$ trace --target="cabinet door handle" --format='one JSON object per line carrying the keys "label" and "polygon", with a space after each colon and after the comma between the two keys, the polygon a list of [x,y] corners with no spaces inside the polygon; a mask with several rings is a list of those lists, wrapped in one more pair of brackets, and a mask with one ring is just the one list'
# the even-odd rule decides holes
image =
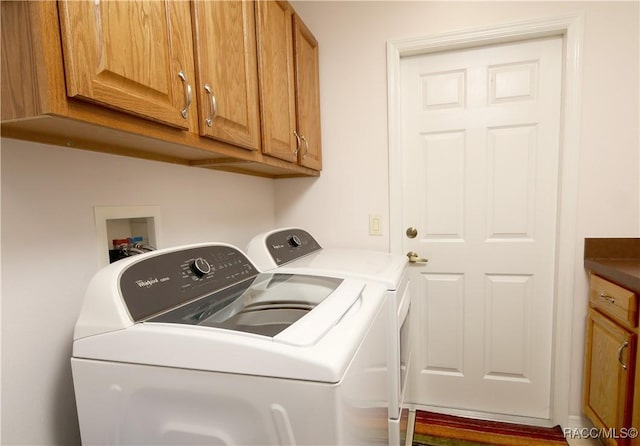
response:
{"label": "cabinet door handle", "polygon": [[627,341],[624,341],[622,345],[619,347],[618,352],[618,361],[621,365],[623,369],[623,370],[627,370],[627,364],[625,364],[622,360],[622,353],[624,349],[628,347],[628,345],[629,345]]}
{"label": "cabinet door handle", "polygon": [[304,142],[305,146],[305,150],[302,156],[302,159],[305,159],[308,153],[309,147],[308,141],[306,139],[303,135],[299,138]]}
{"label": "cabinet door handle", "polygon": [[601,299],[613,304],[615,303],[615,298],[611,296],[607,295],[603,293],[600,293],[599,296]]}
{"label": "cabinet door handle", "polygon": [[214,119],[217,113],[217,102],[215,97],[209,84],[205,84],[204,88],[210,99],[211,107],[211,111],[210,116],[206,118],[205,123],[206,121],[207,126],[211,127],[213,123],[213,119]]}
{"label": "cabinet door handle", "polygon": [[184,86],[185,92],[186,102],[185,107],[181,110],[181,114],[184,119],[188,119],[188,111],[192,101],[192,90],[190,85],[183,71],[179,71],[178,76],[182,81]]}
{"label": "cabinet door handle", "polygon": [[296,138],[297,143],[296,145],[296,149],[294,153],[294,156],[297,156],[300,148],[301,140],[301,139],[295,129],[293,132],[293,133]]}

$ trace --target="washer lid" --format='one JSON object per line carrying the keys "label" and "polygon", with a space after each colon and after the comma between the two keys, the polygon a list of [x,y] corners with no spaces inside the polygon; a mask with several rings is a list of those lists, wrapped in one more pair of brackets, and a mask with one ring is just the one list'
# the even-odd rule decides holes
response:
{"label": "washer lid", "polygon": [[226,329],[181,323],[151,322],[147,321],[133,324],[129,327],[75,339],[73,345],[73,358],[197,370],[333,383],[340,382],[363,341],[375,327],[374,339],[383,340],[367,349],[367,355],[373,354],[382,361],[374,363],[383,367],[386,356],[387,316],[383,309],[386,303],[384,286],[351,279],[344,279],[334,292],[296,322],[273,337]]}
{"label": "washer lid", "polygon": [[[302,346],[313,342],[342,316],[359,296],[362,288],[361,284],[340,287],[339,298],[329,299],[326,305],[318,306],[336,291],[342,283],[342,279],[326,277],[284,274],[261,274],[254,278],[220,291],[208,295],[188,304],[150,319],[146,322],[162,322],[194,325],[217,328],[277,338],[276,340]],[[303,329],[290,330],[285,336],[278,336],[302,318],[306,318]]]}

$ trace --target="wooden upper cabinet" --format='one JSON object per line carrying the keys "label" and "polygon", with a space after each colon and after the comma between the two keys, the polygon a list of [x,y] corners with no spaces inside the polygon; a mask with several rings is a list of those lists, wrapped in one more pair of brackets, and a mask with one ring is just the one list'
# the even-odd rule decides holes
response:
{"label": "wooden upper cabinet", "polygon": [[315,42],[310,33],[298,25],[297,59],[298,63],[299,114],[296,119],[296,92],[293,35],[294,31],[293,8],[285,1],[231,0],[227,1],[145,0],[61,0],[57,1],[0,1],[2,37],[0,129],[4,137],[227,171],[270,177],[319,176],[319,164],[307,164],[319,158],[319,130],[311,127],[320,121],[312,116],[317,108],[317,79],[310,74],[317,66]]}
{"label": "wooden upper cabinet", "polygon": [[295,105],[295,92],[293,64],[292,20],[293,10],[287,2],[274,1],[257,1],[256,6],[256,26],[260,91],[260,99],[262,134],[262,149],[263,153],[291,162],[297,162],[298,146],[295,133],[296,126]]}
{"label": "wooden upper cabinet", "polygon": [[253,150],[260,149],[260,126],[254,1],[194,1],[193,6],[193,15],[196,62],[196,71],[200,134]]}
{"label": "wooden upper cabinet", "polygon": [[59,2],[60,21],[67,92],[70,97],[82,99],[175,127],[195,131],[197,127],[196,111],[193,94],[194,78],[193,49],[190,3],[178,1],[81,1],[65,0]]}
{"label": "wooden upper cabinet", "polygon": [[294,15],[293,30],[296,92],[296,112],[298,133],[303,140],[299,152],[299,163],[303,166],[318,170],[322,168],[321,151],[320,98],[319,93],[319,70],[318,43],[310,31],[297,15]]}

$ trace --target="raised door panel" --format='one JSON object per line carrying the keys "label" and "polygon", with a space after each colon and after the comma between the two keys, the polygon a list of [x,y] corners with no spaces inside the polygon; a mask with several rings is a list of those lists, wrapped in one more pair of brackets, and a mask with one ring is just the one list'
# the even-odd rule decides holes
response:
{"label": "raised door panel", "polygon": [[67,92],[68,96],[89,101],[179,128],[195,130],[196,124],[195,108],[189,106],[191,101],[191,84],[194,79],[190,5],[185,1],[62,1],[59,5]]}
{"label": "raised door panel", "polygon": [[[627,427],[630,420],[631,389],[634,370],[635,335],[634,335],[591,308],[587,320],[587,343],[585,355],[585,377],[584,408],[585,412],[596,426],[607,428],[615,428],[620,432],[622,427]],[[606,444],[615,445],[619,444],[614,438],[605,439]]]}
{"label": "raised door panel", "polygon": [[299,156],[299,163],[304,166],[318,170],[322,168],[321,151],[320,98],[319,93],[319,74],[318,45],[315,38],[298,16],[294,16],[294,49],[296,92],[296,111],[298,134],[304,139],[301,144]]}
{"label": "raised door panel", "polygon": [[200,134],[253,150],[260,148],[259,110],[256,45],[255,36],[255,10],[253,1],[195,1],[193,5],[195,40],[197,83]]}
{"label": "raised door panel", "polygon": [[295,133],[295,97],[293,63],[292,18],[293,11],[288,3],[277,1],[257,1],[256,6],[256,24],[262,132],[262,149],[263,153],[291,162],[297,162],[297,145]]}

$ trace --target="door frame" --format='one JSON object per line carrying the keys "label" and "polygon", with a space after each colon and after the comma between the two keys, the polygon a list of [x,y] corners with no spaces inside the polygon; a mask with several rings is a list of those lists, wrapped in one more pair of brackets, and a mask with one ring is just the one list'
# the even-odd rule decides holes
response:
{"label": "door frame", "polygon": [[563,67],[561,110],[558,207],[555,260],[554,328],[551,379],[551,423],[565,426],[569,425],[573,306],[577,235],[576,230],[581,96],[582,49],[584,22],[584,13],[571,14],[524,21],[517,21],[499,25],[414,38],[391,40],[387,42],[388,143],[389,147],[389,196],[390,252],[402,254],[403,231],[402,224],[402,134],[400,76],[400,65],[402,57],[483,46],[493,44],[515,42],[543,37],[558,36],[563,38]]}

